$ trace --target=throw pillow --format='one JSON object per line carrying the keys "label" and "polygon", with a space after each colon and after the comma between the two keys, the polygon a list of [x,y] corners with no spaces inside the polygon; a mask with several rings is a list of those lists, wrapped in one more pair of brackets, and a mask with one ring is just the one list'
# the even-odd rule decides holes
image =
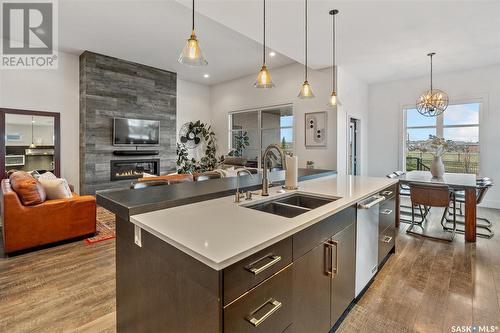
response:
{"label": "throw pillow", "polygon": [[68,183],[65,179],[59,178],[51,179],[47,179],[39,178],[38,182],[39,181],[43,187],[47,195],[47,199],[51,200],[58,199],[62,199],[71,198],[72,196],[71,190]]}
{"label": "throw pillow", "polygon": [[46,194],[44,189],[42,185],[28,173],[23,171],[18,171],[11,174],[9,178],[11,187],[16,193],[21,201],[23,205],[27,206],[34,205],[42,203],[46,200]]}
{"label": "throw pillow", "polygon": [[46,172],[42,174],[38,174],[38,177],[35,178],[39,179],[57,179],[57,175],[56,177],[53,173],[48,171],[49,172]]}

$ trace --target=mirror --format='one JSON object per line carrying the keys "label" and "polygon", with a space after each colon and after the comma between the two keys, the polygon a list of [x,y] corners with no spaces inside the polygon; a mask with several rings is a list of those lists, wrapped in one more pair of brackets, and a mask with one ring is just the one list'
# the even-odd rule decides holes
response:
{"label": "mirror", "polygon": [[2,172],[5,178],[9,170],[20,170],[30,172],[35,171],[41,174],[49,171],[59,176],[59,163],[58,159],[59,153],[58,137],[59,129],[59,114],[55,113],[29,111],[7,110],[4,109],[2,113],[2,148],[4,152],[2,162]]}

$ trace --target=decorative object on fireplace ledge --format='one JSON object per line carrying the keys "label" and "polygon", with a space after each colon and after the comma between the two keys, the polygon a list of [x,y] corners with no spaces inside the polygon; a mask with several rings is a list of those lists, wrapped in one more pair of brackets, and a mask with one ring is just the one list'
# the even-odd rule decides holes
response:
{"label": "decorative object on fireplace ledge", "polygon": [[196,159],[188,157],[188,148],[186,144],[181,141],[181,143],[177,143],[177,159],[178,173],[187,173],[211,171],[221,162],[223,156],[217,157],[216,152],[216,141],[215,134],[212,130],[210,125],[203,123],[199,121],[189,123],[187,128],[191,128],[196,135],[199,135],[204,141],[206,145],[205,154],[198,162]]}
{"label": "decorative object on fireplace ledge", "polygon": [[323,148],[327,147],[327,112],[314,112],[305,114],[305,144],[306,148]]}

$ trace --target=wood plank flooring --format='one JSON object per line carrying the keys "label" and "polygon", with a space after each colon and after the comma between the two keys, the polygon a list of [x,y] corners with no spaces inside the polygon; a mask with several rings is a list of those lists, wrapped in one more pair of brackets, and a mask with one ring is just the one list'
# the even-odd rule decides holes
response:
{"label": "wood plank flooring", "polygon": [[[500,326],[500,210],[479,209],[478,215],[489,218],[494,222],[497,235],[491,240],[479,238],[476,244],[465,243],[463,235],[457,235],[455,242],[449,243],[415,237],[405,233],[406,224],[402,224],[397,239],[397,253],[391,256],[363,297],[354,307],[337,332],[451,332],[453,325],[477,325]],[[0,332],[115,332],[115,240],[110,240],[90,245],[80,241],[8,258],[0,258]]]}

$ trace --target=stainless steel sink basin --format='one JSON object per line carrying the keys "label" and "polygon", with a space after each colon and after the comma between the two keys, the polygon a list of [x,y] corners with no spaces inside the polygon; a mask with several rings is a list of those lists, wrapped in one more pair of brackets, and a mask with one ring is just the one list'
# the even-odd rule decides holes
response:
{"label": "stainless steel sink basin", "polygon": [[284,197],[280,197],[273,200],[246,206],[243,207],[257,210],[284,217],[291,218],[299,215],[334,201],[338,199],[336,198],[321,197],[299,193],[293,193],[295,194],[288,195]]}
{"label": "stainless steel sink basin", "polygon": [[286,204],[300,207],[310,209],[314,209],[336,200],[337,199],[331,198],[319,197],[315,196],[302,194],[298,193],[293,194],[285,197],[276,201],[277,202]]}

